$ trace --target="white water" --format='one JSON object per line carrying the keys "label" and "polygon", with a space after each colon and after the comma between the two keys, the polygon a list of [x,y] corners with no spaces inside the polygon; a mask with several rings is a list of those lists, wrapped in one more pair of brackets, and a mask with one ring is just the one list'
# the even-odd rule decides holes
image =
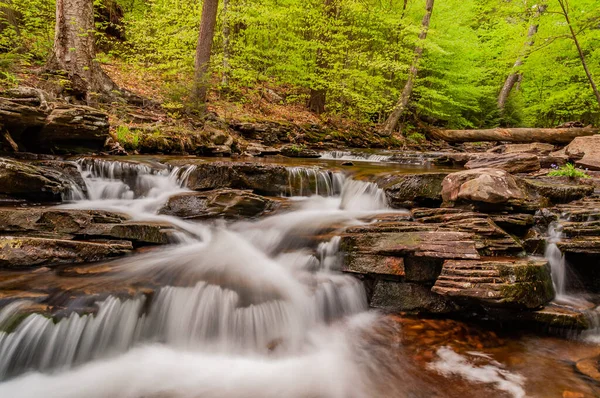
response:
{"label": "white water", "polygon": [[356,153],[345,151],[331,151],[327,152],[323,152],[321,155],[321,159],[343,160],[352,161],[379,162],[384,162],[389,161],[392,157],[392,155],[371,154],[367,153],[356,152]]}
{"label": "white water", "polygon": [[558,222],[554,222],[549,225],[547,235],[547,243],[545,253],[545,257],[549,263],[551,268],[552,278],[556,294],[556,298],[555,300],[559,302],[569,298],[566,293],[567,264],[564,255],[559,249],[557,244],[562,238],[562,227]]}
{"label": "white water", "polygon": [[485,354],[477,352],[468,353],[470,357],[464,356],[454,352],[451,348],[443,347],[437,350],[438,358],[429,365],[430,368],[446,376],[456,375],[475,383],[490,384],[494,385],[497,389],[505,392],[515,398],[524,398],[526,394],[524,389],[525,379],[523,376],[509,372],[499,362],[492,360]]}
{"label": "white water", "polygon": [[[361,224],[361,218],[389,210],[383,192],[373,184],[345,179],[343,175],[312,169],[290,168],[290,179],[305,179],[297,193],[315,195],[293,198],[295,210],[253,222],[214,225],[194,223],[155,214],[170,196],[184,191],[186,169],[160,169],[144,165],[94,160],[80,162],[88,197],[68,206],[119,211],[141,220],[159,220],[171,222],[187,233],[181,244],[118,261],[113,266],[116,280],[152,280],[162,285],[151,298],[140,295],[125,300],[110,296],[97,304],[95,315],[73,314],[57,322],[41,315],[31,315],[21,322],[12,333],[0,333],[0,378],[10,379],[0,385],[0,397],[291,397],[371,397],[380,388],[390,389],[384,379],[392,377],[377,364],[383,360],[389,369],[401,370],[389,365],[390,350],[376,348],[364,342],[364,336],[377,322],[377,316],[369,313],[362,283],[352,277],[340,273],[339,237],[313,245],[304,239],[332,226]],[[0,311],[0,326],[16,314],[23,303],[17,303]]]}

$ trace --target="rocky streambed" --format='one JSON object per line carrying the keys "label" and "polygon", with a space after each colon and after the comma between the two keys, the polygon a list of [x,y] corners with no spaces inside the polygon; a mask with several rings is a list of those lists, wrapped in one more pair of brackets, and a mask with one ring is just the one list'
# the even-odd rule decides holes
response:
{"label": "rocky streambed", "polygon": [[[542,168],[553,159],[569,160],[569,154],[553,154],[546,147],[509,145],[484,154],[431,153],[420,156],[331,154],[311,159],[272,157],[230,159],[156,156],[117,158],[88,157],[62,158],[33,156],[0,159],[0,330],[0,352],[7,354],[0,361],[0,392],[25,391],[35,396],[24,371],[60,372],[42,384],[51,389],[70,377],[88,377],[86,372],[103,372],[99,358],[126,370],[130,355],[148,355],[150,365],[157,358],[156,343],[167,348],[165,365],[182,348],[197,367],[209,357],[225,370],[237,360],[252,361],[258,357],[275,367],[287,360],[300,381],[272,389],[264,387],[266,379],[246,380],[248,371],[237,374],[254,394],[341,396],[328,380],[314,390],[314,375],[306,370],[321,355],[327,355],[346,381],[357,380],[357,396],[423,396],[462,396],[469,390],[501,396],[594,396],[597,392],[596,334],[600,336],[596,307],[600,284],[600,196],[598,180],[548,177]],[[528,357],[510,361],[522,344],[534,344],[537,356],[551,348],[559,353],[540,362],[561,374],[552,391],[525,369]],[[195,392],[206,386],[225,392],[220,371],[212,379],[198,378]],[[138,395],[164,393],[157,385],[136,389]],[[460,379],[455,394],[435,385]],[[63,390],[64,396],[76,396],[87,388]],[[178,384],[171,386],[174,396],[187,396]],[[301,350],[308,350],[310,362],[301,362]],[[482,380],[479,372],[495,368]]]}

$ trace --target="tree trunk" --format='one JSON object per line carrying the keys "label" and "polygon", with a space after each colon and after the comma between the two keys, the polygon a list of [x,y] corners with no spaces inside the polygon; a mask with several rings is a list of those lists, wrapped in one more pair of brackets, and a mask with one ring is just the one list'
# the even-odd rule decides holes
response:
{"label": "tree trunk", "polygon": [[594,128],[586,127],[584,128],[502,128],[478,130],[433,130],[430,133],[433,138],[454,143],[467,142],[500,141],[518,143],[527,143],[538,142],[554,144],[566,144],[571,142],[574,138],[582,136],[587,136],[599,133],[600,129]]}
{"label": "tree trunk", "polygon": [[[13,27],[17,36],[20,37],[21,33],[18,20],[18,16],[17,12],[14,8],[12,0],[4,0],[4,6],[0,7],[0,12],[5,16],[7,24]],[[0,26],[0,32],[1,32],[5,29],[3,29],[6,25],[2,23]]]}
{"label": "tree trunk", "polygon": [[218,0],[204,0],[203,3],[200,27],[196,50],[195,61],[195,66],[194,87],[192,95],[193,104],[197,110],[203,110],[205,106],[210,77],[208,73],[217,15],[218,7]]}
{"label": "tree trunk", "polygon": [[585,72],[589,82],[596,97],[599,106],[600,108],[600,94],[589,69],[586,62],[585,57],[574,30],[568,13],[568,7],[567,0],[558,0],[569,28],[572,38],[577,48],[580,59]]}
{"label": "tree trunk", "polygon": [[403,89],[401,96],[395,107],[383,126],[382,133],[388,136],[392,134],[397,128],[399,121],[409,102],[418,72],[418,65],[423,53],[422,42],[426,39],[429,27],[434,4],[434,0],[426,0],[426,13],[423,18],[422,23],[422,30],[419,36],[419,42],[415,48],[414,53],[414,58],[410,68],[408,78]]}
{"label": "tree trunk", "polygon": [[516,61],[513,67],[513,72],[508,76],[500,93],[498,99],[498,109],[503,110],[509,95],[516,83],[520,81],[521,75],[517,68],[523,65],[524,61],[527,57],[527,49],[533,46],[534,42],[534,38],[537,33],[539,25],[538,25],[537,21],[541,16],[548,6],[544,5],[538,5],[535,17],[536,21],[530,25],[527,36],[529,40],[525,43],[525,47],[521,54]]}
{"label": "tree trunk", "polygon": [[[323,113],[325,110],[327,91],[325,87],[320,87],[316,88],[311,88],[310,93],[310,97],[308,103],[308,107],[310,111],[319,114]],[[316,55],[317,74],[322,74],[324,70],[329,69],[329,64],[327,59],[323,53],[323,48],[318,48]],[[336,13],[336,7],[335,0],[325,0],[326,19],[331,19],[335,17]],[[327,44],[328,39],[325,34],[321,34],[319,38],[320,43],[324,48]]]}
{"label": "tree trunk", "polygon": [[95,33],[93,0],[56,0],[56,21],[54,45],[53,52],[48,64],[50,69],[66,72],[72,84],[72,90],[77,98],[92,103],[96,102],[96,96],[113,96],[113,90],[117,89],[116,85],[103,71],[100,66],[95,60]]}
{"label": "tree trunk", "polygon": [[228,16],[228,12],[229,0],[223,0],[223,26],[222,30],[223,42],[223,67],[222,86],[226,88],[229,84],[229,79],[230,67],[229,63],[230,49],[230,35],[231,31]]}

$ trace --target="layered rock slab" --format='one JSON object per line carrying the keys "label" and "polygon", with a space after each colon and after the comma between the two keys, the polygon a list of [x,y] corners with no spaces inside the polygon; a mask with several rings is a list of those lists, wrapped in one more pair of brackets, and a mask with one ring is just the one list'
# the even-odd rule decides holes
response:
{"label": "layered rock slab", "polygon": [[442,296],[451,297],[455,300],[487,306],[504,306],[528,309],[538,308],[553,299],[554,293],[549,266],[546,261],[513,259],[507,260],[492,259],[494,260],[448,260],[444,262],[441,274],[435,283],[432,291]]}

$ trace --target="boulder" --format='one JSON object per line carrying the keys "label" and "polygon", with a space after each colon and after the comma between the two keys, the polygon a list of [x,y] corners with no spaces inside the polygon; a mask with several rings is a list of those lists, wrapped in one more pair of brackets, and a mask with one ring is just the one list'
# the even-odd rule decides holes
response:
{"label": "boulder", "polygon": [[69,194],[74,188],[81,189],[80,182],[80,177],[76,182],[75,178],[54,168],[27,163],[5,158],[0,158],[0,195],[5,195],[14,198],[40,202],[56,202],[61,201],[63,197]]}
{"label": "boulder", "polygon": [[509,144],[497,146],[487,151],[492,153],[513,154],[520,154],[524,153],[529,154],[544,155],[548,155],[554,151],[554,145],[546,143],[531,143],[527,144]]}
{"label": "boulder", "polygon": [[[188,171],[188,177],[186,183],[187,188],[198,191],[203,191],[227,188],[238,189],[249,189],[259,194],[276,196],[288,192],[289,188],[288,168],[279,165],[244,162],[219,162],[196,162],[192,168]],[[184,166],[189,164],[190,162],[186,160],[170,162],[170,164]]]}
{"label": "boulder", "polygon": [[94,262],[129,253],[132,249],[131,243],[124,242],[116,243],[103,243],[55,239],[5,236],[0,238],[0,267],[9,268],[23,268],[36,266]]}
{"label": "boulder", "polygon": [[173,215],[181,218],[192,219],[198,219],[222,217],[232,219],[248,218],[257,217],[268,213],[274,210],[278,207],[278,202],[268,198],[254,194],[250,191],[244,190],[222,189],[213,191],[185,193],[173,196],[168,201],[159,211],[159,214]]}
{"label": "boulder", "polygon": [[541,167],[539,157],[533,154],[521,153],[506,153],[504,154],[489,154],[483,155],[471,160],[465,164],[465,168],[470,169],[492,168],[505,170],[510,173],[521,173],[534,172],[540,170]]}
{"label": "boulder", "polygon": [[445,206],[453,206],[463,204],[470,204],[501,207],[504,206],[518,206],[523,205],[526,199],[526,195],[517,183],[517,179],[504,170],[488,168],[481,168],[449,174],[442,182],[442,198]]}
{"label": "boulder", "polygon": [[576,160],[575,164],[581,168],[593,170],[600,170],[600,134],[589,136],[575,138],[565,149],[565,153],[571,159]]}
{"label": "boulder", "polygon": [[522,309],[533,309],[538,308],[552,300],[554,296],[554,292],[549,264],[545,261],[520,259],[500,259],[496,260],[445,260],[441,274],[431,291],[443,296],[451,298],[455,301],[485,307],[506,307]]}
{"label": "boulder", "polygon": [[399,208],[410,208],[418,206],[429,206],[438,207],[442,202],[442,182],[449,173],[420,173],[416,174],[392,174],[379,178],[376,182],[380,188],[384,190],[389,203],[392,207]]}

